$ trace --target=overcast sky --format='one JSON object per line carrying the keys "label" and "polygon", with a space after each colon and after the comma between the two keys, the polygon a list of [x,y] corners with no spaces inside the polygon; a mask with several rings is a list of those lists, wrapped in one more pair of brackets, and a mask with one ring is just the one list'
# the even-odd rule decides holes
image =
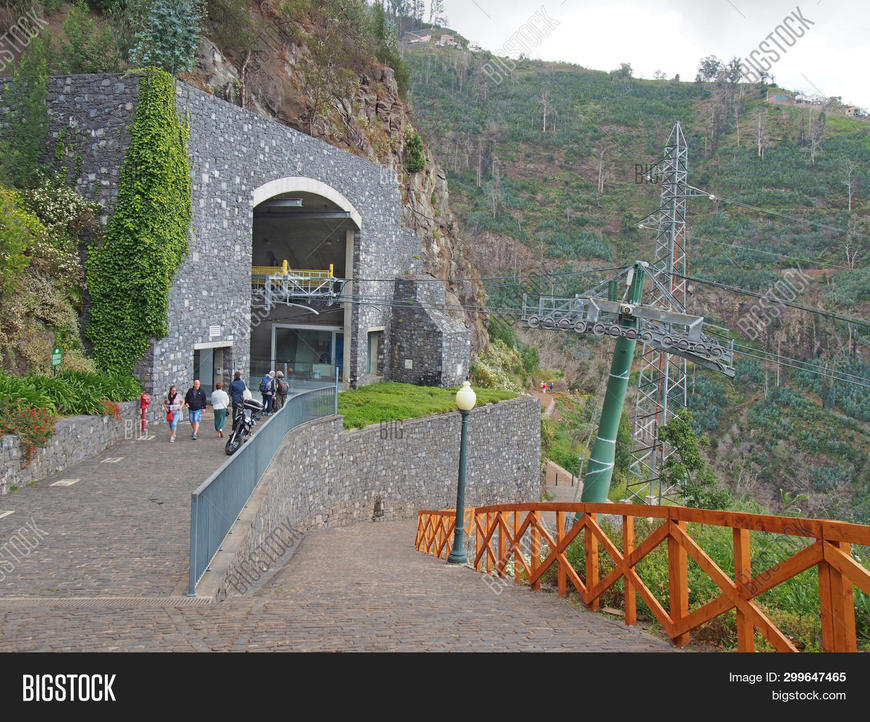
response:
{"label": "overcast sky", "polygon": [[870,3],[866,0],[809,0],[799,3],[783,0],[660,0],[656,3],[634,0],[444,0],[449,27],[497,55],[518,56],[503,47],[537,13],[537,26],[549,34],[542,40],[525,40],[527,56],[538,59],[566,61],[597,70],[614,70],[623,62],[631,63],[635,77],[652,78],[655,71],[662,70],[670,78],[678,72],[682,80],[694,80],[701,58],[712,54],[726,61],[735,56],[745,58],[794,11],[806,18],[807,24],[791,23],[802,36],[790,47],[780,39],[785,52],[769,71],[781,87],[826,96],[841,96],[843,101],[870,109]]}

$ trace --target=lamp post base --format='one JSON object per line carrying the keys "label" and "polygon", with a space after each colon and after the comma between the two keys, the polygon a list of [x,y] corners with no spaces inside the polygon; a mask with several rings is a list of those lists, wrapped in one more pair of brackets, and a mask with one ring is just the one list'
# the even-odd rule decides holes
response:
{"label": "lamp post base", "polygon": [[465,550],[465,542],[464,535],[460,538],[458,534],[454,539],[453,547],[448,557],[447,562],[451,564],[467,564],[467,556]]}

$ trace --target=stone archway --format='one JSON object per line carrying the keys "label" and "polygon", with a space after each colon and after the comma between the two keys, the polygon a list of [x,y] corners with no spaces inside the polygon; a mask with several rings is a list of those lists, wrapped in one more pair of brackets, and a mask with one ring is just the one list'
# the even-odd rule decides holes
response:
{"label": "stone archway", "polygon": [[[330,185],[309,177],[295,176],[275,179],[252,190],[251,262],[253,278],[274,278],[269,270],[284,264],[303,273],[327,271],[337,279],[349,279],[353,277],[354,246],[362,225],[362,215],[343,194]],[[354,342],[352,309],[350,304],[321,306],[312,301],[311,307],[318,310],[305,313],[304,304],[277,306],[255,321],[253,313],[250,341],[251,378],[270,368],[292,368],[295,379],[319,383],[326,373],[334,375],[337,369],[346,382],[350,377],[351,355],[345,352]],[[343,295],[353,292],[348,283]]]}

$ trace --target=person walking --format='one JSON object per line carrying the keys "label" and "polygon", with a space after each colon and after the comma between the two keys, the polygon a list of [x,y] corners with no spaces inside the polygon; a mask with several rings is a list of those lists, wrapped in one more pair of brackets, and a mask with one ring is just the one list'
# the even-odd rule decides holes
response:
{"label": "person walking", "polygon": [[275,400],[278,409],[282,408],[286,401],[286,398],[289,391],[289,385],[284,378],[283,372],[279,370],[280,371],[276,371],[276,391]]}
{"label": "person walking", "polygon": [[241,410],[244,398],[244,393],[247,389],[245,382],[241,378],[241,371],[234,371],[234,379],[231,383],[228,391],[232,401],[233,421]]}
{"label": "person walking", "polygon": [[211,404],[213,408],[214,416],[214,426],[218,434],[218,438],[223,438],[223,431],[230,399],[228,395],[222,388],[222,383],[218,382],[211,396]]}
{"label": "person walking", "polygon": [[275,390],[275,371],[270,371],[262,377],[259,386],[259,390],[263,399],[264,415],[270,415],[273,411],[273,405]]}
{"label": "person walking", "polygon": [[192,425],[192,440],[196,440],[200,422],[202,418],[202,414],[207,404],[205,392],[200,387],[200,383],[199,379],[195,379],[193,383],[193,387],[187,391],[184,402],[189,411],[189,419]]}
{"label": "person walking", "polygon": [[169,389],[167,397],[163,402],[163,408],[166,415],[166,419],[171,431],[169,442],[174,444],[177,426],[181,414],[182,400],[174,384]]}

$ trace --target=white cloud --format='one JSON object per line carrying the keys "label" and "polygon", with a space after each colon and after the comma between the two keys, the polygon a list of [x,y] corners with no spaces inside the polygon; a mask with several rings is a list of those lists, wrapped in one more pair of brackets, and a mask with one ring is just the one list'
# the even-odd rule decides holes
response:
{"label": "white cloud", "polygon": [[770,0],[666,0],[659,2],[588,0],[548,0],[544,3],[515,0],[446,0],[446,12],[451,26],[464,36],[497,54],[501,47],[543,5],[547,15],[560,23],[550,36],[528,54],[533,58],[574,63],[597,70],[611,70],[628,61],[638,76],[649,78],[659,69],[671,77],[678,72],[683,80],[693,80],[701,58],[713,54],[724,60],[749,54],[788,15],[798,7],[803,16],[813,23],[771,70],[778,84],[785,88],[815,92],[813,85],[824,93],[870,109],[870,83],[866,83],[866,67],[870,54],[870,3],[841,0],[810,0],[804,3]]}

